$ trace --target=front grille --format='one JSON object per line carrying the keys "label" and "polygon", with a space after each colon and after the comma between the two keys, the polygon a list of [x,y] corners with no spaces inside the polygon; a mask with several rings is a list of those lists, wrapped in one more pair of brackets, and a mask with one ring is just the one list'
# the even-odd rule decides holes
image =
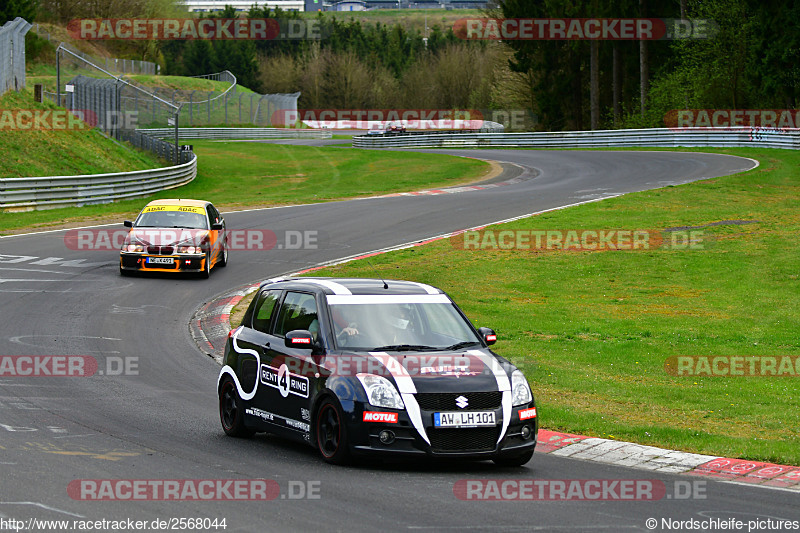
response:
{"label": "front grille", "polygon": [[148,246],[147,253],[151,255],[172,255],[174,252],[174,246]]}
{"label": "front grille", "polygon": [[428,428],[426,431],[431,443],[431,447],[434,452],[473,452],[494,451],[499,435],[500,427],[484,428],[446,429]]}
{"label": "front grille", "polygon": [[[421,409],[426,411],[479,410],[492,410],[500,408],[502,399],[502,392],[496,391],[492,392],[447,393],[421,393],[414,395]],[[467,398],[469,404],[463,409],[459,408],[455,399],[461,396]]]}

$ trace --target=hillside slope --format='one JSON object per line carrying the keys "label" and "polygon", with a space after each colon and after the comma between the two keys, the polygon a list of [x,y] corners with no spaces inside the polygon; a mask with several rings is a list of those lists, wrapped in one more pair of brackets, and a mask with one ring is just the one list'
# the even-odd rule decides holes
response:
{"label": "hillside slope", "polygon": [[[87,129],[69,130],[50,128],[17,129],[20,125],[24,126],[32,122],[19,114],[19,110],[28,110],[35,112],[58,109],[53,103],[34,103],[32,90],[28,89],[20,93],[11,91],[0,97],[0,178],[60,175],[90,174],[138,170],[161,167],[166,164],[149,153],[140,151],[118,143],[93,130]],[[45,118],[44,124],[59,124]],[[53,117],[40,113],[40,117]]]}

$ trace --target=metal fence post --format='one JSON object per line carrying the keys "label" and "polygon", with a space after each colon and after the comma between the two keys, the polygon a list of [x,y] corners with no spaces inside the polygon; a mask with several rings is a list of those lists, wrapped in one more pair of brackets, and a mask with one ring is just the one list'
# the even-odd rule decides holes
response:
{"label": "metal fence post", "polygon": [[195,92],[194,90],[190,92],[189,97],[189,126],[193,126],[193,103],[192,105],[193,97],[193,96]]}
{"label": "metal fence post", "polygon": [[60,53],[61,47],[59,46],[56,50],[57,73],[56,88],[56,106],[60,105]]}

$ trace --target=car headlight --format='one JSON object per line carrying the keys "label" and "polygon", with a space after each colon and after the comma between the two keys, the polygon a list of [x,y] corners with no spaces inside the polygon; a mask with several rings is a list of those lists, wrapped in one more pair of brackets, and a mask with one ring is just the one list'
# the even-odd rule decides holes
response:
{"label": "car headlight", "polygon": [[130,252],[140,253],[144,251],[144,246],[141,244],[128,244],[124,246],[123,247],[123,251]]}
{"label": "car headlight", "polygon": [[357,376],[365,391],[369,402],[372,406],[396,409],[404,409],[404,404],[398,391],[389,380],[381,376],[370,374],[363,374],[359,373]]}
{"label": "car headlight", "polygon": [[178,246],[177,249],[177,253],[195,254],[200,252],[200,248],[193,246]]}
{"label": "car headlight", "polygon": [[512,374],[512,403],[514,407],[532,402],[532,394],[527,381],[523,374],[520,370],[514,370]]}

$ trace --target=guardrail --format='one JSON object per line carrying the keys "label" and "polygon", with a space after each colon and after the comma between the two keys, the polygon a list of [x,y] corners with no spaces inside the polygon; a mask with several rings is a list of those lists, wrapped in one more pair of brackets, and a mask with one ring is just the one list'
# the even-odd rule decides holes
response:
{"label": "guardrail", "polygon": [[[179,139],[239,140],[256,139],[329,139],[333,136],[331,130],[319,129],[295,129],[273,128],[178,128]],[[160,128],[156,129],[140,129],[136,131],[152,136],[162,138],[174,138],[174,130],[170,128]]]}
{"label": "guardrail", "polygon": [[601,130],[597,131],[519,133],[443,133],[428,135],[408,133],[399,135],[366,135],[353,137],[353,148],[396,148],[403,147],[426,148],[473,148],[496,147],[552,148],[648,147],[761,147],[791,149],[800,149],[800,130],[772,128],[713,128]]}
{"label": "guardrail", "polygon": [[189,152],[191,159],[187,162],[175,166],[148,170],[116,173],[70,176],[5,178],[0,179],[0,209],[7,211],[16,211],[71,206],[79,206],[110,202],[116,200],[146,196],[159,191],[184,185],[190,182],[197,176],[197,156]]}

